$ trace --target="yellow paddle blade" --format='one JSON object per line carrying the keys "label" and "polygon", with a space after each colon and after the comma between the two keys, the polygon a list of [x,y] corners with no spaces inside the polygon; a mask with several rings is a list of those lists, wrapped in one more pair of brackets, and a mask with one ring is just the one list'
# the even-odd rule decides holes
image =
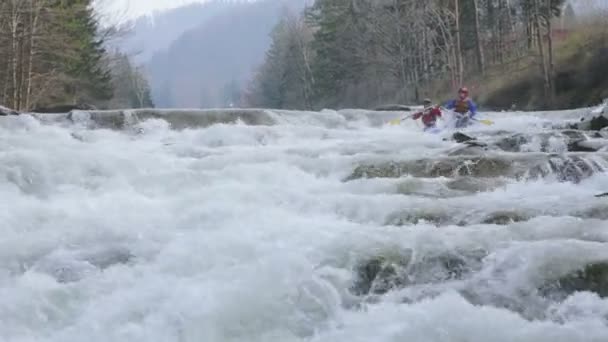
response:
{"label": "yellow paddle blade", "polygon": [[489,120],[476,120],[479,121],[481,123],[488,125],[493,125],[494,123],[493,121]]}
{"label": "yellow paddle blade", "polygon": [[398,119],[391,120],[389,123],[392,125],[396,125],[400,124],[401,120],[401,119],[398,118]]}

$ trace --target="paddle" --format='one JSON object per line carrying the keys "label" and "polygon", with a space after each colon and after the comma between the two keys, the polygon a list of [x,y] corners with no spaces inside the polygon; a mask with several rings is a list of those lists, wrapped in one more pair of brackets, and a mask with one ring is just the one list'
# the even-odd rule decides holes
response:
{"label": "paddle", "polygon": [[494,123],[493,121],[485,119],[481,119],[471,118],[472,119],[483,124],[488,125],[493,125]]}
{"label": "paddle", "polygon": [[392,125],[397,125],[401,123],[401,122],[407,118],[410,118],[414,115],[408,115],[408,116],[401,118],[394,119],[388,122]]}
{"label": "paddle", "polygon": [[[485,119],[481,119],[473,118],[471,117],[470,119],[474,120],[480,123],[487,125],[492,125],[495,123],[491,120]],[[444,107],[442,107],[440,108],[444,111],[449,111],[459,117],[461,117],[463,116],[455,112]]]}

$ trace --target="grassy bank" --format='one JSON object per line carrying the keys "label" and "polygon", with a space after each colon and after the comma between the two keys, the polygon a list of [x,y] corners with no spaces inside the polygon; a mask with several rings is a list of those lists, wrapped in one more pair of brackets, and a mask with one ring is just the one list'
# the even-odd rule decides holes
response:
{"label": "grassy bank", "polygon": [[522,58],[499,68],[489,69],[483,77],[469,79],[467,83],[478,85],[473,95],[475,100],[484,108],[493,109],[509,109],[514,108],[520,110],[568,109],[596,105],[608,96],[608,21],[604,19],[597,19],[575,27],[566,39],[556,43],[554,51],[555,69],[554,81],[555,87],[555,97],[553,105],[548,102],[544,92],[541,68],[536,56]]}

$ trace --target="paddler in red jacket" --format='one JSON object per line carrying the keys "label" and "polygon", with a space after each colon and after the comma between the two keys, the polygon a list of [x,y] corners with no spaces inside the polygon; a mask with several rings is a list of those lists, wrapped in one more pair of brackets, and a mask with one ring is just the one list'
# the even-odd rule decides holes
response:
{"label": "paddler in red jacket", "polygon": [[412,115],[412,120],[416,120],[421,118],[421,120],[425,127],[424,129],[425,131],[436,128],[436,123],[438,118],[442,116],[441,111],[438,106],[432,106],[431,100],[427,98],[423,101],[424,106],[423,110]]}

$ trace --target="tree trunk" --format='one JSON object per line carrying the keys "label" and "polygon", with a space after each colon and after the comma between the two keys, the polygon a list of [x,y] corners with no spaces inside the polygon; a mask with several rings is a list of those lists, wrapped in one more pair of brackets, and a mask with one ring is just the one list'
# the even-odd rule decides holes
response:
{"label": "tree trunk", "polygon": [[30,0],[31,9],[32,13],[31,15],[30,40],[30,47],[28,59],[27,85],[25,95],[25,101],[24,110],[31,110],[31,103],[32,85],[34,57],[36,53],[36,36],[38,32],[38,24],[39,16],[41,9],[41,5],[35,6],[34,5],[38,0]]}
{"label": "tree trunk", "polygon": [[455,8],[455,22],[456,28],[455,26],[456,36],[456,46],[457,80],[460,87],[463,81],[463,70],[464,68],[463,63],[463,59],[461,45],[461,39],[460,16],[460,0],[454,0]]}
{"label": "tree trunk", "polygon": [[483,49],[483,43],[481,35],[480,28],[479,15],[478,0],[472,0],[474,15],[474,27],[476,39],[476,51],[478,66],[478,71],[482,76],[485,72],[485,63]]}
{"label": "tree trunk", "polygon": [[545,98],[548,99],[550,98],[550,84],[549,73],[547,63],[545,58],[544,45],[542,37],[540,21],[540,11],[538,2],[541,0],[533,0],[534,4],[535,14],[534,23],[537,36],[541,70],[542,70],[544,84]]}
{"label": "tree trunk", "polygon": [[552,10],[553,5],[551,0],[547,0],[547,26],[548,56],[548,75],[550,96],[549,97],[550,105],[554,107],[555,93],[555,86],[554,81],[555,77],[554,64],[553,47],[552,30],[553,32],[552,23],[552,17],[553,19]]}
{"label": "tree trunk", "polygon": [[12,3],[11,16],[10,20],[11,26],[10,25],[11,31],[11,80],[12,90],[11,99],[10,103],[12,108],[19,109],[17,104],[18,90],[18,77],[17,73],[18,67],[18,50],[19,46],[18,41],[18,32],[19,14],[17,4],[18,0],[13,0]]}

